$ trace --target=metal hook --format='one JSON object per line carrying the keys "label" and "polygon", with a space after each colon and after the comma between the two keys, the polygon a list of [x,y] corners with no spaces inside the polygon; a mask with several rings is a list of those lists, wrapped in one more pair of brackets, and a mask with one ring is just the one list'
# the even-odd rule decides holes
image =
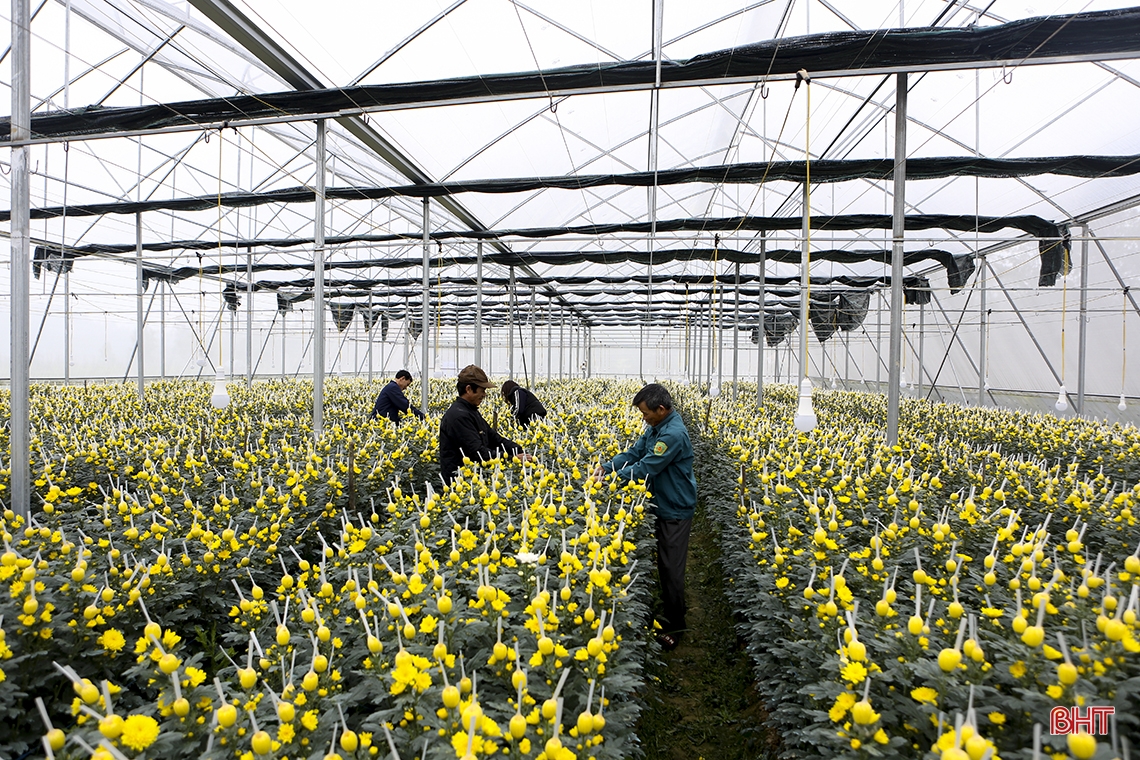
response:
{"label": "metal hook", "polygon": [[208,144],[210,140],[210,131],[206,130],[204,134],[204,141],[207,145]]}
{"label": "metal hook", "polygon": [[769,89],[765,81],[761,83],[760,94],[761,98],[767,100],[769,93]]}
{"label": "metal hook", "polygon": [[1013,79],[1013,70],[1009,70],[1007,77],[1006,65],[1003,65],[1001,74],[1003,82],[1008,85],[1012,83]]}
{"label": "metal hook", "polygon": [[550,111],[553,115],[557,113],[558,102],[551,99]]}

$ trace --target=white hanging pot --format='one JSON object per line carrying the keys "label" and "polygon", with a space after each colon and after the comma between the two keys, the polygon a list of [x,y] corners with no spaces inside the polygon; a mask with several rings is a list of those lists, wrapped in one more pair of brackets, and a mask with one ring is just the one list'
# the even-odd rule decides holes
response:
{"label": "white hanging pot", "polygon": [[710,385],[708,392],[709,398],[717,398],[720,394],[721,389],[718,383],[715,382]]}
{"label": "white hanging pot", "polygon": [[804,433],[809,433],[817,427],[817,417],[812,406],[812,386],[809,379],[803,378],[800,383],[797,411],[794,418],[794,424],[797,430]]}
{"label": "white hanging pot", "polygon": [[1119,402],[1117,406],[1117,409],[1122,412],[1127,411],[1127,406],[1125,396],[1122,392],[1119,398]]}
{"label": "white hanging pot", "polygon": [[1069,404],[1067,399],[1065,386],[1062,384],[1059,388],[1058,397],[1055,406],[1055,410],[1061,414],[1069,409]]}
{"label": "white hanging pot", "polygon": [[831,379],[830,384],[832,389],[836,389],[838,385],[837,380],[837,378],[833,376]]}
{"label": "white hanging pot", "polygon": [[216,374],[215,382],[210,401],[212,406],[216,409],[224,409],[230,404],[230,397],[226,385],[226,378],[220,369]]}

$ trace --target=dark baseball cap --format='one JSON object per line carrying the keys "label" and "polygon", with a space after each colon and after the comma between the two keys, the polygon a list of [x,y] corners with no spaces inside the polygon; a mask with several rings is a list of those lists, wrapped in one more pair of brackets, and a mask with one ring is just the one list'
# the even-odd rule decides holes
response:
{"label": "dark baseball cap", "polygon": [[485,372],[479,367],[473,364],[465,367],[459,372],[457,380],[461,383],[473,385],[485,388],[493,388],[498,386],[490,382]]}

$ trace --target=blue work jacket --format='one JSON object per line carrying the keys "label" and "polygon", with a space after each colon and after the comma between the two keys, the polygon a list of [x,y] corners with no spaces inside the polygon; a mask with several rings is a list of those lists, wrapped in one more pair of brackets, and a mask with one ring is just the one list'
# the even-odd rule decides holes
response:
{"label": "blue work jacket", "polygon": [[694,452],[687,430],[675,409],[657,426],[649,426],[633,446],[602,466],[606,472],[614,472],[624,480],[645,478],[659,518],[669,520],[690,519],[693,515],[697,500],[697,486],[693,470]]}

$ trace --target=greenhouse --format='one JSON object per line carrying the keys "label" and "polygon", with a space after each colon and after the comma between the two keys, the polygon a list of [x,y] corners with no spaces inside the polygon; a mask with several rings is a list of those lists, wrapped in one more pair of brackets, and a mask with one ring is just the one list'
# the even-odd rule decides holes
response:
{"label": "greenhouse", "polygon": [[[1140,7],[1068,0],[765,0],[613,3],[494,0],[305,3],[288,0],[12,0],[0,78],[11,90],[0,220],[10,238],[0,399],[0,756],[16,758],[679,758],[1122,758],[1140,746],[1140,528],[1132,508],[1140,498],[1140,376],[1126,359],[1140,332]],[[492,436],[487,458],[454,445],[454,411],[471,390],[480,435]],[[684,522],[677,603],[663,531]],[[695,498],[668,478],[690,451]],[[531,393],[543,414],[524,419],[518,393]],[[408,410],[377,413],[384,396]]]}

